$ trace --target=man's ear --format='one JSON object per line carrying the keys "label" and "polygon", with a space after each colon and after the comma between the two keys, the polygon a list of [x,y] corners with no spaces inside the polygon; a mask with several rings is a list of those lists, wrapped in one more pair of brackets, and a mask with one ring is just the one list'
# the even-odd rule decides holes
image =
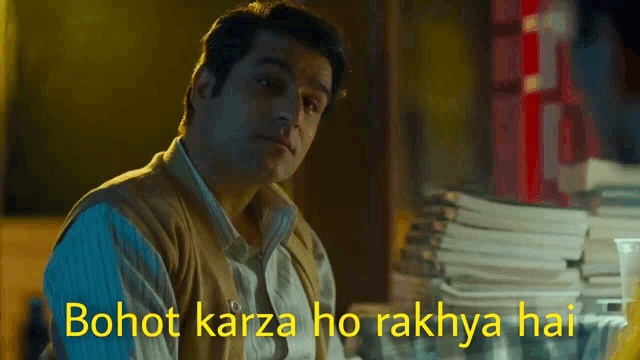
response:
{"label": "man's ear", "polygon": [[191,95],[191,100],[193,105],[195,109],[198,109],[204,101],[211,97],[213,89],[215,85],[215,78],[205,67],[201,67],[194,75],[193,80],[193,87]]}

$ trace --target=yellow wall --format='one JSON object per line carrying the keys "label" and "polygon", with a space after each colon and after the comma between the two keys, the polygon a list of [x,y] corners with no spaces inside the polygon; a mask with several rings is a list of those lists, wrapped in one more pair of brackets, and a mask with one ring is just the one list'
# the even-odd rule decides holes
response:
{"label": "yellow wall", "polygon": [[2,321],[0,321],[0,340],[2,360],[15,360],[24,359],[24,346],[21,342],[24,331],[24,325],[27,318],[28,300],[31,296],[38,296],[42,294],[43,272],[61,226],[63,219],[51,218],[5,218],[0,220],[0,313]]}
{"label": "yellow wall", "polygon": [[489,182],[487,173],[490,163],[490,92],[491,88],[490,73],[490,24],[488,20],[488,1],[455,0],[446,2],[405,0],[403,39],[404,59],[402,97],[406,105],[415,105],[421,109],[426,120],[426,128],[428,156],[429,182],[436,186],[460,184],[470,182]]}
{"label": "yellow wall", "polygon": [[21,206],[38,213],[64,214],[88,190],[123,172],[144,166],[156,152],[166,149],[175,135],[182,115],[182,101],[200,49],[200,39],[209,29],[215,19],[241,1],[228,0],[191,2],[191,6],[159,4],[154,0],[140,0],[124,3],[114,0],[85,1],[71,0],[59,2],[43,11],[41,0],[15,0],[21,35],[19,53],[22,69],[19,80],[21,85],[14,101],[13,150],[20,153],[13,173],[12,189]]}
{"label": "yellow wall", "polygon": [[[426,182],[434,186],[464,185],[485,192],[489,186],[491,155],[490,106],[490,39],[489,6],[488,1],[456,0],[446,2],[423,0],[403,0],[401,43],[402,47],[400,102],[405,111],[418,108],[424,120],[426,156],[418,160],[426,163]],[[400,248],[404,245],[404,236],[413,218],[417,215],[407,202],[395,209],[395,221],[394,258],[398,257]],[[398,160],[405,162],[401,171],[400,189],[409,189],[410,167],[416,163],[405,158],[409,156],[405,147],[404,159]],[[400,131],[404,143],[408,140],[407,135]]]}
{"label": "yellow wall", "polygon": [[[14,9],[11,3],[6,0],[0,0],[0,60],[0,90],[0,199],[3,199],[3,176],[5,172],[5,159],[7,140],[7,125],[6,121],[8,101],[13,95],[15,88],[15,47],[17,39],[17,29]],[[2,207],[0,207],[0,215],[2,212]]]}

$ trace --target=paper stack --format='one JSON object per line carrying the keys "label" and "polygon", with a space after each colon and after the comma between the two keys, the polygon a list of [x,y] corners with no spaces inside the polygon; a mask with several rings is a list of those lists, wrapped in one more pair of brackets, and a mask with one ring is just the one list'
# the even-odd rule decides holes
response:
{"label": "paper stack", "polygon": [[[508,203],[456,191],[430,190],[425,194],[426,202],[422,216],[412,227],[403,250],[403,259],[395,265],[395,270],[426,278],[441,274],[445,282],[437,285],[439,297],[448,305],[462,307],[478,312],[517,312],[520,301],[524,301],[527,308],[540,312],[566,312],[570,304],[575,311],[579,311],[580,275],[578,267],[587,230],[587,211]],[[417,267],[421,259],[423,268]]]}
{"label": "paper stack", "polygon": [[[572,205],[587,209],[591,215],[588,220],[589,233],[584,250],[584,263],[581,268],[584,281],[583,298],[586,304],[595,304],[596,301],[619,300],[621,296],[619,254],[614,239],[640,238],[640,165],[624,165],[606,159],[590,158],[585,161],[575,165],[561,167],[558,181],[560,189],[571,194]],[[599,312],[602,306],[590,306],[594,312]]]}

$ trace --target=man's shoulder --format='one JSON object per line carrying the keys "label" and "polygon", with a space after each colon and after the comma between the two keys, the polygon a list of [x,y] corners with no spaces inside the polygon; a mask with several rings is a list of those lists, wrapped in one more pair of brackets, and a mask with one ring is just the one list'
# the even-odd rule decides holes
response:
{"label": "man's shoulder", "polygon": [[87,195],[103,191],[123,191],[134,192],[140,196],[153,195],[163,190],[170,190],[171,188],[162,157],[163,153],[157,153],[149,164],[141,168],[126,172],[107,181],[91,191]]}
{"label": "man's shoulder", "polygon": [[[190,231],[189,225],[181,196],[175,189],[166,171],[162,158],[162,153],[158,153],[148,165],[142,168],[125,173],[106,182],[89,192],[77,202],[69,213],[61,229],[56,246],[62,242],[69,230],[77,221],[84,212],[89,216],[89,220],[98,218],[111,226],[118,228],[117,224],[126,224],[122,229],[134,229],[159,252],[167,264],[175,264],[175,255],[182,241]],[[91,211],[99,208],[105,211]],[[127,230],[127,235],[132,232]]]}
{"label": "man's shoulder", "polygon": [[162,153],[158,153],[149,164],[142,168],[127,172],[109,180],[86,194],[74,205],[67,218],[67,222],[72,222],[76,216],[95,205],[106,203],[130,220],[134,222],[138,220],[148,224],[150,221],[157,222],[169,221],[182,213],[182,201],[167,173],[162,157]]}
{"label": "man's shoulder", "polygon": [[122,201],[131,206],[141,202],[147,204],[159,201],[166,203],[177,199],[177,194],[167,174],[165,165],[162,159],[162,153],[158,153],[149,164],[142,168],[126,172],[107,181],[89,192],[79,201],[77,205],[87,204],[88,205],[106,201],[117,207],[123,206]]}

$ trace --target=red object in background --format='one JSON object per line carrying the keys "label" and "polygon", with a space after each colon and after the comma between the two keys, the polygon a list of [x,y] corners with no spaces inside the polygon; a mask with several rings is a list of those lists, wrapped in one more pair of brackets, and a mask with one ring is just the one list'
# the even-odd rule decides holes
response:
{"label": "red object in background", "polygon": [[539,0],[522,0],[521,3],[521,9],[522,9],[521,13],[522,17],[534,14],[538,11]]}
{"label": "red object in background", "polygon": [[573,86],[569,65],[568,30],[567,22],[571,16],[569,7],[564,6],[566,2],[558,0],[493,0],[492,18],[493,24],[493,65],[494,169],[493,174],[495,195],[531,202],[552,202],[562,206],[568,206],[568,197],[557,189],[557,175],[559,166],[583,161],[590,156],[599,156],[600,148],[594,123],[582,110],[583,94]]}
{"label": "red object in background", "polygon": [[522,53],[523,75],[531,75],[539,73],[539,55],[540,42],[537,33],[528,33],[522,35]]}
{"label": "red object in background", "polygon": [[524,105],[523,130],[524,139],[522,153],[523,162],[520,168],[521,173],[520,175],[523,179],[520,184],[522,200],[530,202],[539,202],[541,197],[540,184],[541,179],[540,168],[541,157],[540,144],[541,141],[540,132],[541,125],[540,120],[540,111],[541,99],[540,94],[529,94],[524,96]]}
{"label": "red object in background", "polygon": [[560,148],[559,157],[559,162],[562,164],[566,164],[574,162],[573,158],[574,152],[572,147],[575,142],[573,138],[573,133],[572,129],[573,125],[571,119],[563,116],[563,120],[560,125],[559,150]]}
{"label": "red object in background", "polygon": [[[531,94],[524,93],[523,96],[524,107],[523,121],[521,128],[523,139],[523,147],[521,151],[522,164],[519,168],[520,174],[517,175],[522,179],[520,182],[520,198],[525,201],[530,202],[536,202],[540,201],[540,137],[540,95],[535,93]],[[535,32],[521,34],[523,74],[526,82],[527,76],[534,76],[540,72],[540,40],[536,31]],[[538,0],[522,0],[522,21],[527,16],[532,15],[537,12],[538,4]],[[524,87],[528,86],[525,82]]]}
{"label": "red object in background", "polygon": [[[523,100],[524,104],[523,108],[524,112],[522,128],[523,136],[522,162],[519,168],[520,173],[519,176],[524,179],[520,183],[520,195],[522,200],[530,202],[540,202],[540,131],[540,93],[533,93],[523,95]],[[528,76],[534,76],[540,72],[540,50],[540,40],[537,33],[527,33],[522,35],[522,60],[523,68],[522,72],[525,78]],[[522,2],[523,16],[532,14],[535,10],[537,6],[537,1],[523,0]]]}

